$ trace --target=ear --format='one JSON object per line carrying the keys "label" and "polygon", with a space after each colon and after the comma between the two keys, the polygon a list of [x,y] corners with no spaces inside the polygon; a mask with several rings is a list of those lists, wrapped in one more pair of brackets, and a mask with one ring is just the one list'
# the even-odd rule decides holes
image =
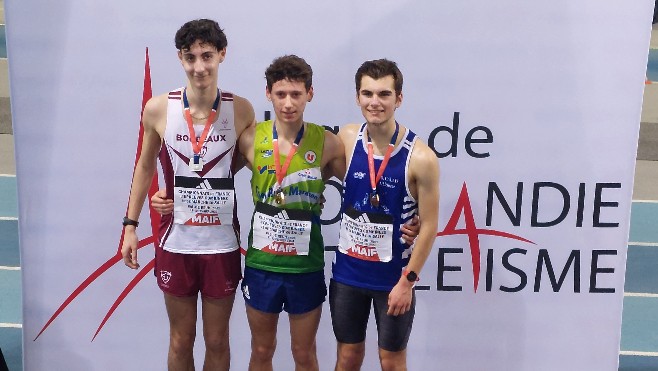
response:
{"label": "ear", "polygon": [[397,96],[396,101],[395,107],[398,108],[399,108],[402,103],[403,97],[403,95],[401,91],[400,94]]}
{"label": "ear", "polygon": [[307,102],[311,102],[314,94],[313,87],[312,85],[309,89],[308,94],[308,98]]}
{"label": "ear", "polygon": [[226,56],[227,49],[225,46],[223,49],[219,51],[219,55],[220,61],[219,63],[222,63],[224,60]]}
{"label": "ear", "polygon": [[270,88],[269,90],[267,86],[265,87],[265,91],[267,99],[267,100],[271,102],[272,101],[271,97],[271,93]]}
{"label": "ear", "polygon": [[177,54],[179,59],[181,62],[182,64],[183,60],[183,55],[181,50],[178,50]]}

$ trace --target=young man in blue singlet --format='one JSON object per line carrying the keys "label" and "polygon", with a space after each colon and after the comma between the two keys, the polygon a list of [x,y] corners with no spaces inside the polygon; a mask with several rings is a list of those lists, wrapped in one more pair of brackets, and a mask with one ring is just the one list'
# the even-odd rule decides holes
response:
{"label": "young man in blue singlet", "polygon": [[[410,130],[395,120],[395,111],[402,103],[402,74],[394,62],[384,59],[364,62],[355,74],[356,100],[367,123],[346,125],[340,129],[339,135],[345,147],[347,170],[343,185],[342,217],[339,246],[332,269],[333,273],[329,293],[333,328],[338,342],[337,370],[360,370],[364,358],[366,327],[373,303],[377,323],[380,364],[383,370],[406,370],[406,348],[414,317],[415,297],[413,287],[430,252],[436,235],[438,221],[439,173],[438,159],[432,150]],[[418,236],[413,247],[400,240],[400,226],[418,214],[422,222]]]}

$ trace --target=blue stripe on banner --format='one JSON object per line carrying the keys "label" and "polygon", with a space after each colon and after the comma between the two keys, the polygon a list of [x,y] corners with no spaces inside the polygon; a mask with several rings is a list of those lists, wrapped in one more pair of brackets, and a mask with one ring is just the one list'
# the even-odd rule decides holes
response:
{"label": "blue stripe on banner", "polygon": [[658,243],[658,203],[638,202],[632,202],[631,219],[631,223],[629,241],[634,242],[649,242]]}
{"label": "blue stripe on banner", "polygon": [[0,328],[0,347],[1,349],[9,370],[13,371],[16,370],[23,370],[22,357],[22,329],[18,328]]}
{"label": "blue stripe on banner", "polygon": [[622,328],[621,351],[655,352],[658,347],[658,334],[655,330],[658,326],[658,316],[655,315],[658,313],[658,298],[642,297],[624,297]]}
{"label": "blue stripe on banner", "polygon": [[17,196],[17,186],[16,177],[8,177],[2,176],[0,179],[0,217],[18,217]]}
{"label": "blue stripe on banner", "polygon": [[649,293],[658,294],[658,269],[656,269],[656,262],[658,262],[658,247],[654,246],[645,246],[629,245],[627,256],[627,266],[624,292],[639,293]]}
{"label": "blue stripe on banner", "polygon": [[20,259],[18,235],[18,220],[0,220],[0,266],[5,266],[16,267],[20,266]]}
{"label": "blue stripe on banner", "polygon": [[0,293],[2,293],[2,300],[0,300],[0,323],[22,323],[22,313],[21,309],[22,305],[21,282],[21,271],[17,270],[0,270]]}

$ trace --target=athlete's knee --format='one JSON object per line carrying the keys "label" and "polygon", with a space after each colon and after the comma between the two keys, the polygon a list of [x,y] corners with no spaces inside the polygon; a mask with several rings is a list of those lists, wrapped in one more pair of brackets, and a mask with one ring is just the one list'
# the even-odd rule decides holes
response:
{"label": "athlete's knee", "polygon": [[292,344],[291,349],[294,360],[299,369],[317,369],[318,365],[316,348],[315,340],[310,344]]}
{"label": "athlete's knee", "polygon": [[187,354],[192,352],[196,335],[195,329],[191,331],[172,331],[170,335],[170,349],[173,353],[178,354]]}
{"label": "athlete's knee", "polygon": [[337,361],[337,370],[343,370],[347,371],[352,370],[360,370],[362,365],[365,354],[365,348],[363,344],[355,344],[345,345],[339,346],[338,350]]}
{"label": "athlete's knee", "polygon": [[252,347],[251,354],[252,358],[262,361],[271,360],[273,356],[276,349],[276,341],[269,343],[260,342],[256,342],[252,341]]}
{"label": "athlete's knee", "polygon": [[204,340],[207,351],[208,350],[216,352],[227,352],[229,349],[229,338],[227,332],[211,331],[205,331],[204,334]]}
{"label": "athlete's knee", "polygon": [[407,370],[406,361],[406,351],[404,350],[396,352],[387,351],[380,349],[379,355],[382,371],[403,371]]}

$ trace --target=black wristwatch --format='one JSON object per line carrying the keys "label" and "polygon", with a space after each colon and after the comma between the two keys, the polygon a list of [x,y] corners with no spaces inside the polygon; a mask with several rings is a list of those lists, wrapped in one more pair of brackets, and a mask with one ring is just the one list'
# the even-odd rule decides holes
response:
{"label": "black wristwatch", "polygon": [[122,224],[124,227],[128,225],[132,225],[133,226],[138,227],[139,223],[140,222],[131,219],[127,217],[124,217],[123,220]]}
{"label": "black wristwatch", "polygon": [[415,283],[415,282],[419,281],[419,278],[416,272],[408,270],[405,269],[403,273],[409,282]]}

